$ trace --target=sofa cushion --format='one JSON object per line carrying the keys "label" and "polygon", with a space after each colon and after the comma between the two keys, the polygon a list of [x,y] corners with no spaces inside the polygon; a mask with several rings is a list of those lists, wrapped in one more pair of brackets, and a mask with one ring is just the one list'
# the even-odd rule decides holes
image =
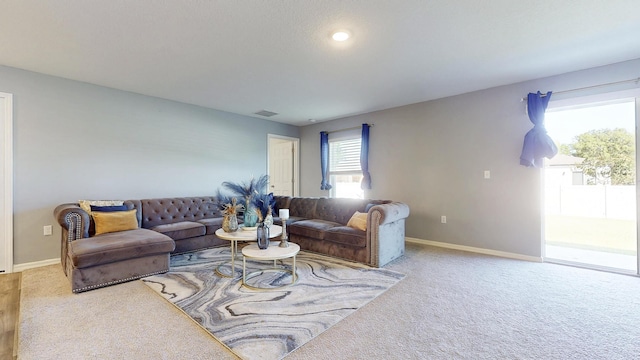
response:
{"label": "sofa cushion", "polygon": [[156,226],[164,224],[176,223],[184,221],[195,221],[207,218],[222,216],[215,204],[215,197],[189,197],[187,198],[172,198],[150,199],[141,200],[142,212],[142,227],[151,229]]}
{"label": "sofa cushion", "polygon": [[302,220],[292,223],[288,228],[290,234],[293,234],[320,240],[324,239],[324,235],[325,231],[334,227],[342,225],[337,223],[323,220],[313,219],[308,219],[306,220]]}
{"label": "sofa cushion", "polygon": [[315,211],[318,198],[303,198],[295,197],[291,199],[289,206],[290,214],[291,217],[298,217],[311,219],[315,218]]}
{"label": "sofa cushion", "polygon": [[[138,228],[142,227],[141,216],[141,204],[139,200],[125,200],[121,206],[127,207],[125,210],[130,210],[135,209],[137,210],[136,217],[138,224]],[[92,213],[88,213],[89,215],[89,227],[88,236],[95,236],[95,222]],[[118,206],[120,205],[104,205],[109,208]],[[107,202],[106,200],[99,202]],[[115,202],[121,202],[119,201],[112,201]],[[97,205],[92,205],[95,206]]]}
{"label": "sofa cushion", "polygon": [[366,247],[366,232],[361,230],[356,229],[348,226],[339,226],[326,230],[324,236],[324,240],[327,241],[351,246],[356,247]]}
{"label": "sofa cushion", "polygon": [[[289,219],[287,219],[287,226],[289,226],[293,223],[302,220],[308,220],[307,218],[297,217],[289,217]],[[278,217],[274,217],[274,224],[282,226],[282,219]]]}
{"label": "sofa cushion", "polygon": [[81,208],[86,212],[91,215],[92,209],[91,211],[91,206],[119,206],[124,204],[124,200],[78,200],[78,203]]}
{"label": "sofa cushion", "polygon": [[133,210],[110,212],[93,212],[92,214],[95,224],[95,234],[97,235],[107,233],[137,229],[138,227],[138,223],[136,215],[137,210],[133,209]]}
{"label": "sofa cushion", "polygon": [[92,205],[90,206],[91,212],[110,212],[123,211],[130,210],[127,205],[122,204],[124,205],[114,206],[94,206]]}
{"label": "sofa cushion", "polygon": [[154,231],[143,229],[135,229],[126,231],[109,233],[81,239],[75,240],[69,243],[69,256],[75,268],[84,268],[92,266],[114,262],[122,260],[156,254],[169,253],[175,249],[175,242],[169,237]]}
{"label": "sofa cushion", "polygon": [[219,217],[215,218],[203,219],[196,221],[199,223],[203,224],[206,228],[206,235],[215,234],[215,231],[222,227],[223,218],[222,217]]}
{"label": "sofa cushion", "polygon": [[298,216],[291,216],[291,214],[288,220],[287,219],[287,224],[289,224],[303,220],[309,220],[309,218],[302,217]]}
{"label": "sofa cushion", "polygon": [[151,230],[164,234],[175,240],[179,240],[189,238],[205,235],[206,229],[205,225],[200,223],[188,221],[179,222],[155,226]]}
{"label": "sofa cushion", "polygon": [[318,198],[314,218],[338,223],[342,225],[346,225],[353,214],[357,211],[363,212],[366,205],[369,201],[367,200],[339,198]]}
{"label": "sofa cushion", "polygon": [[350,220],[348,221],[347,226],[356,229],[363,231],[366,231],[367,223],[367,218],[368,214],[367,213],[363,213],[356,211],[352,216]]}

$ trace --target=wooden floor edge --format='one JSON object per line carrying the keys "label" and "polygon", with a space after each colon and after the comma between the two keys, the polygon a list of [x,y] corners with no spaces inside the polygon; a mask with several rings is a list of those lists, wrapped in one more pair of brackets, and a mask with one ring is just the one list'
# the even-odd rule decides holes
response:
{"label": "wooden floor edge", "polygon": [[17,360],[18,358],[19,333],[20,329],[20,323],[21,311],[20,311],[22,300],[22,274],[20,271],[18,279],[18,297],[19,301],[15,325],[14,337],[13,356],[13,360]]}
{"label": "wooden floor edge", "polygon": [[18,333],[20,324],[19,319],[22,288],[22,273],[2,273],[0,276],[0,294],[3,294],[0,298],[0,357],[4,359],[17,359],[18,355],[17,345],[19,341]]}

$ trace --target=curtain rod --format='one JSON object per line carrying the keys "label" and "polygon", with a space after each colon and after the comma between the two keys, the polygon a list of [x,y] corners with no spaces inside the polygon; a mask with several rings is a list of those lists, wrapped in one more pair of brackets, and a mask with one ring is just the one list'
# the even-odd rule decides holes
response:
{"label": "curtain rod", "polygon": [[[553,95],[558,94],[567,93],[571,92],[584,90],[601,87],[621,84],[625,83],[634,82],[636,83],[636,86],[640,81],[640,77],[637,78],[603,84],[601,84],[573,89],[561,91],[554,92]],[[521,102],[527,100],[527,97],[523,97],[522,99],[521,97]],[[540,96],[545,97],[546,95],[547,94],[543,94]]]}
{"label": "curtain rod", "polygon": [[[333,133],[346,131],[351,130],[360,129],[363,127],[359,126],[357,126],[355,127],[347,128],[339,130],[329,131],[320,131],[322,132],[320,133],[325,132],[328,134]],[[366,124],[370,127],[372,127],[375,125],[373,124]]]}

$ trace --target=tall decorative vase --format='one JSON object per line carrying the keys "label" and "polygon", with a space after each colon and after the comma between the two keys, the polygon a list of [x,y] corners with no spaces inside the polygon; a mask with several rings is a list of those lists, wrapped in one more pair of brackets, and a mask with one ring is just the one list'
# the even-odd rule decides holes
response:
{"label": "tall decorative vase", "polygon": [[237,215],[235,214],[227,214],[229,215],[224,215],[223,219],[222,226],[223,231],[228,232],[233,232],[237,231],[239,226],[238,225]]}
{"label": "tall decorative vase", "polygon": [[269,228],[265,226],[263,222],[258,224],[257,229],[257,242],[259,249],[267,249],[269,246]]}
{"label": "tall decorative vase", "polygon": [[244,226],[247,227],[255,227],[257,222],[258,218],[255,207],[248,205],[244,213]]}

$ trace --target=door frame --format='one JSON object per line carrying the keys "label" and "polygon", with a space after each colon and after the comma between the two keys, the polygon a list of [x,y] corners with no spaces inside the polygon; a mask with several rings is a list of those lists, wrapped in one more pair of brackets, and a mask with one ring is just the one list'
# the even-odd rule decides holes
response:
{"label": "door frame", "polygon": [[638,145],[640,140],[640,94],[637,94],[635,98],[635,109],[636,107],[635,117],[636,133],[635,131],[636,153],[636,245],[637,252],[636,250],[637,271],[635,275],[640,276],[640,223],[639,219],[638,214],[640,214],[640,177],[639,173],[640,169],[640,146]]}
{"label": "door frame", "polygon": [[300,165],[299,161],[300,157],[300,139],[298,138],[291,137],[273,134],[267,134],[267,174],[270,175],[270,165],[271,143],[271,139],[275,139],[286,140],[292,142],[294,147],[293,166],[293,196],[300,196],[300,177],[299,173]]}
{"label": "door frame", "polygon": [[1,220],[3,230],[0,239],[0,247],[4,249],[5,259],[4,263],[6,267],[5,272],[9,273],[13,272],[13,95],[8,93],[0,93],[0,100],[4,105],[4,111],[0,116],[0,124],[3,128],[3,151],[4,155],[3,159],[3,187],[0,191],[2,191],[4,200],[1,205],[4,211],[4,216]]}

